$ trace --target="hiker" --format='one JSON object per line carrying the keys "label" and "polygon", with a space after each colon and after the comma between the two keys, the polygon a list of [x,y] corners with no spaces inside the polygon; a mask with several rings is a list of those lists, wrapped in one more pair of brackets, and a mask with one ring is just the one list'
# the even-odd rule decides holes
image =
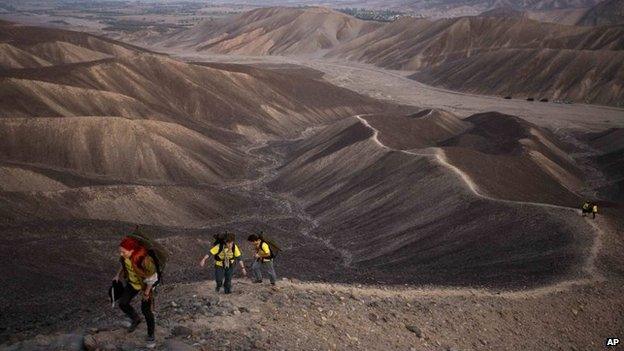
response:
{"label": "hiker", "polygon": [[215,241],[214,245],[210,250],[210,254],[205,255],[200,262],[200,266],[204,267],[207,259],[211,256],[215,259],[215,278],[216,284],[215,291],[218,293],[223,285],[225,294],[230,294],[232,286],[232,278],[236,265],[237,260],[245,277],[247,276],[246,269],[242,260],[241,259],[242,254],[239,248],[235,243],[235,234],[229,233],[224,236],[215,236]]}
{"label": "hiker", "polygon": [[261,235],[252,234],[248,237],[248,241],[254,245],[255,251],[255,255],[254,253],[255,260],[252,265],[252,269],[254,277],[254,283],[262,283],[262,275],[261,270],[263,267],[269,276],[271,285],[276,285],[276,275],[273,264],[274,253],[272,251],[269,244],[264,239]]}
{"label": "hiker", "polygon": [[598,208],[597,204],[593,204],[592,209],[591,209],[593,217],[592,219],[595,219],[596,217],[597,212],[598,214]]}
{"label": "hiker", "polygon": [[116,281],[124,280],[125,284],[124,289],[119,299],[119,308],[130,318],[131,323],[128,329],[129,333],[134,332],[141,321],[140,317],[131,305],[132,299],[141,292],[142,297],[141,302],[141,310],[147,325],[147,339],[148,347],[155,347],[155,323],[153,311],[152,311],[154,299],[153,294],[153,286],[158,282],[158,277],[157,268],[153,258],[149,255],[147,249],[136,239],[132,237],[125,237],[120,243],[119,248],[121,267],[113,280]]}
{"label": "hiker", "polygon": [[581,209],[583,218],[584,217],[585,217],[587,213],[591,213],[592,211],[592,207],[590,203],[591,202],[585,201],[582,206]]}

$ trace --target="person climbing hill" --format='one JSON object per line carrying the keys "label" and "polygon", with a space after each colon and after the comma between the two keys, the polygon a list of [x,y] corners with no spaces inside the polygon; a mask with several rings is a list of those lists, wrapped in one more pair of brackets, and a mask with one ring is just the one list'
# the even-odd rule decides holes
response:
{"label": "person climbing hill", "polygon": [[591,209],[591,210],[593,217],[591,218],[595,219],[596,217],[597,212],[598,214],[598,206],[597,204],[593,204],[592,208]]}
{"label": "person climbing hill", "polygon": [[218,293],[223,285],[225,294],[230,294],[232,289],[232,279],[236,265],[237,260],[244,276],[247,276],[246,269],[242,260],[241,259],[242,255],[239,247],[235,243],[235,235],[231,233],[223,235],[216,235],[214,245],[210,250],[210,254],[205,255],[200,262],[200,266],[204,267],[207,259],[211,256],[215,259],[215,278],[216,284],[215,291]]}
{"label": "person climbing hill", "polygon": [[262,283],[262,267],[269,276],[270,281],[272,285],[275,285],[277,279],[273,263],[273,259],[276,255],[277,247],[276,247],[263,238],[262,234],[259,235],[253,234],[248,237],[248,241],[254,245],[255,251],[254,257],[256,259],[252,265],[252,269],[254,276],[254,283]]}
{"label": "person climbing hill", "polygon": [[128,328],[128,332],[134,332],[141,321],[139,316],[131,304],[132,299],[141,292],[142,296],[141,305],[141,310],[147,324],[147,347],[151,348],[155,347],[155,321],[153,311],[154,296],[153,291],[153,286],[158,282],[158,278],[157,266],[153,258],[148,253],[148,249],[141,244],[140,241],[132,237],[125,237],[119,245],[120,262],[121,266],[113,280],[126,282],[123,291],[119,298],[119,307],[130,319],[131,323]]}
{"label": "person climbing hill", "polygon": [[592,207],[590,203],[591,202],[585,201],[581,207],[582,215],[583,217],[587,216],[585,215],[592,212]]}

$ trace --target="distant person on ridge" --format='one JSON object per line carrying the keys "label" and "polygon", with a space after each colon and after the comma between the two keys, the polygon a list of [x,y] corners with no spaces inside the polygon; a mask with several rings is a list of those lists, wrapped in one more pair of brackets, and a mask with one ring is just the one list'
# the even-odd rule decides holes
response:
{"label": "distant person on ridge", "polygon": [[276,285],[276,274],[274,269],[273,260],[276,253],[275,251],[276,247],[272,249],[268,242],[264,239],[262,235],[257,235],[253,234],[248,237],[248,241],[254,245],[255,251],[255,255],[254,253],[255,260],[252,266],[252,270],[254,277],[254,283],[262,283],[262,267],[269,276],[270,281],[272,285]]}
{"label": "distant person on ridge", "polygon": [[118,281],[123,279],[126,283],[122,294],[119,299],[119,308],[130,318],[131,322],[127,332],[135,331],[141,320],[135,309],[131,306],[131,302],[134,297],[140,293],[142,294],[141,306],[141,310],[147,324],[147,340],[149,348],[155,347],[155,321],[152,309],[154,300],[153,293],[153,286],[159,279],[155,262],[148,254],[147,249],[141,245],[137,239],[129,237],[125,237],[121,242],[119,246],[120,259],[121,267],[113,280]]}
{"label": "distant person on ridge", "polygon": [[236,265],[237,260],[245,277],[247,274],[246,269],[242,260],[241,259],[242,254],[239,248],[235,243],[235,236],[231,233],[224,235],[216,235],[214,245],[210,250],[210,254],[205,255],[200,262],[200,266],[204,267],[207,259],[211,256],[215,259],[215,278],[216,284],[215,291],[218,293],[223,285],[225,294],[230,294],[232,286],[232,279]]}
{"label": "distant person on ridge", "polygon": [[586,215],[587,214],[592,212],[592,207],[590,203],[591,202],[585,201],[582,206],[581,208],[582,212],[582,216],[585,217]]}
{"label": "distant person on ridge", "polygon": [[591,212],[592,210],[593,219],[597,218],[596,217],[597,212],[598,214],[598,208],[597,204],[593,204],[592,208]]}

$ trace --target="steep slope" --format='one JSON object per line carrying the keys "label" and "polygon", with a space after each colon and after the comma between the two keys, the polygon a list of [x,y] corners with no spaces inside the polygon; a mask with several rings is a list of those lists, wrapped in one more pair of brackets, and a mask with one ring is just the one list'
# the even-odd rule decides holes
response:
{"label": "steep slope", "polygon": [[[473,128],[460,132],[455,147],[413,149],[405,152],[384,148],[376,140],[383,140],[384,134],[405,135],[411,135],[417,129],[399,128],[379,132],[357,119],[345,120],[332,125],[289,149],[287,162],[272,185],[275,189],[288,192],[301,200],[305,207],[318,221],[318,230],[314,232],[349,254],[344,258],[345,264],[372,281],[401,283],[417,279],[420,283],[467,284],[467,280],[493,286],[527,284],[528,275],[534,281],[544,282],[559,277],[578,274],[588,247],[587,234],[574,228],[592,231],[567,209],[493,200],[474,193],[462,177],[467,177],[479,190],[492,197],[500,196],[505,199],[527,201],[571,201],[575,206],[578,200],[560,184],[561,178],[542,169],[539,164],[555,165],[561,155],[548,153],[556,150],[543,135],[526,136],[523,128],[501,138],[514,142],[499,149],[506,155],[492,156],[494,151],[464,144],[472,135],[489,132],[482,118],[496,125],[501,116],[485,115],[472,118]],[[514,156],[514,149],[526,145],[535,154],[544,147],[548,147],[537,160],[524,153]],[[549,179],[547,187],[536,189],[527,188],[526,183],[543,181]],[[502,192],[485,181],[505,182],[511,187]],[[492,134],[481,137],[493,146],[502,142]],[[504,123],[519,123],[513,119],[505,119]],[[454,168],[466,173],[460,178]],[[470,160],[461,164],[462,157]]]}
{"label": "steep slope", "polygon": [[[411,77],[416,80],[453,90],[482,94],[492,94],[516,97],[523,99],[532,97],[537,100],[545,98],[549,100],[569,100],[586,103],[621,106],[624,90],[621,84],[624,80],[624,51],[603,51],[555,49],[507,49],[474,56],[461,60],[446,62],[434,67],[424,69]],[[485,71],[483,67],[490,67]]]}
{"label": "steep slope", "polygon": [[19,192],[42,191],[56,191],[69,189],[64,184],[39,173],[29,170],[16,167],[6,166],[0,166],[0,192]]}
{"label": "steep slope", "polygon": [[[20,78],[6,80],[7,86],[3,93],[13,98],[0,101],[2,115],[15,115],[22,116],[34,113],[45,116],[55,112],[65,116],[94,114],[107,116],[116,115],[155,118],[161,120],[178,123],[190,128],[221,128],[214,133],[221,134],[227,130],[244,134],[253,139],[265,138],[269,135],[294,135],[312,124],[371,110],[383,108],[383,104],[345,89],[338,88],[317,78],[299,77],[296,72],[286,75],[267,70],[224,65],[192,65],[159,56],[146,54],[130,58],[122,57],[98,62],[35,70],[2,72],[5,77]],[[79,99],[66,103],[61,97],[70,92],[79,95],[93,95],[94,99]],[[21,88],[19,96],[15,96],[15,90],[12,84]],[[32,80],[49,82],[55,85],[36,82]],[[110,103],[95,103],[100,100]]]}
{"label": "steep slope", "polygon": [[576,193],[582,186],[582,173],[564,148],[551,133],[516,117],[495,113],[484,113],[468,117],[464,120],[474,126],[464,133],[444,141],[440,145],[445,147],[444,151],[450,163],[456,166],[468,175],[476,184],[480,191],[493,197],[517,201],[551,203],[574,208],[580,200]]}
{"label": "steep slope", "polygon": [[11,45],[7,43],[0,43],[0,69],[13,69],[49,66],[51,63],[43,59]]}
{"label": "steep slope", "polygon": [[96,61],[112,57],[111,55],[89,49],[66,42],[59,42],[55,41],[36,44],[28,48],[29,51],[46,60],[56,65],[83,62]]}
{"label": "steep slope", "polygon": [[573,8],[571,9],[540,10],[534,11],[526,11],[526,16],[529,18],[540,22],[555,23],[562,25],[567,25],[572,26],[577,25],[578,21],[586,14],[589,8]]}
{"label": "steep slope", "polygon": [[577,23],[577,25],[590,26],[594,26],[615,25],[624,24],[624,0],[606,0],[589,9]]}
{"label": "steep slope", "polygon": [[199,25],[191,29],[183,31],[161,42],[163,46],[180,46],[213,53],[228,54],[259,55],[292,55],[315,54],[321,51],[330,49],[363,33],[380,26],[378,23],[363,21],[326,8],[276,8],[263,8],[244,13],[231,19],[216,22],[210,21]]}
{"label": "steep slope", "polygon": [[467,17],[434,21],[406,18],[398,20],[354,40],[330,52],[328,56],[367,62],[394,69],[416,70],[471,57],[481,54],[511,49],[542,48],[580,50],[620,50],[624,47],[623,28],[584,28],[546,24],[523,18],[495,17]]}
{"label": "steep slope", "polygon": [[589,145],[598,150],[598,155],[593,156],[592,159],[600,168],[606,177],[606,182],[598,190],[599,196],[615,201],[624,202],[624,129],[618,128],[614,128],[601,133],[587,135]]}
{"label": "steep slope", "polygon": [[138,52],[146,52],[147,50],[131,45],[92,35],[86,33],[64,30],[21,25],[4,21],[0,23],[0,43],[9,43],[12,45],[24,50],[39,44],[48,43],[47,46],[57,46],[55,42],[69,43],[82,48],[82,52],[86,49],[108,55],[115,56],[121,56],[132,55]]}
{"label": "steep slope", "polygon": [[445,111],[428,109],[406,116],[402,116],[394,114],[374,115],[366,115],[366,119],[375,129],[379,131],[379,139],[381,143],[391,148],[404,150],[434,146],[453,137],[463,133],[472,128],[472,124],[463,121],[456,116]]}
{"label": "steep slope", "polygon": [[39,116],[47,117],[54,116],[82,116],[86,115],[105,116],[118,116],[130,118],[138,118],[158,115],[142,103],[131,97],[117,93],[45,82],[40,80],[7,78],[1,81],[0,88],[0,95],[2,99],[0,111],[0,117],[16,117]]}
{"label": "steep slope", "polygon": [[41,165],[71,170],[83,175],[99,176],[131,183],[137,182],[158,183],[213,183],[236,177],[238,172],[238,165],[244,162],[242,155],[213,140],[178,125],[161,122],[142,120],[135,120],[113,117],[79,117],[75,118],[26,118],[16,119],[10,118],[0,119],[0,158],[8,161]]}
{"label": "steep slope", "polygon": [[426,20],[402,19],[356,39],[330,52],[328,56],[366,62],[393,69],[418,70],[413,78],[426,83],[455,90],[494,95],[518,95],[570,100],[617,106],[624,96],[621,84],[624,73],[622,50],[624,46],[624,29],[620,27],[575,27],[540,23],[525,18],[513,17],[483,16],[441,20],[432,22]]}

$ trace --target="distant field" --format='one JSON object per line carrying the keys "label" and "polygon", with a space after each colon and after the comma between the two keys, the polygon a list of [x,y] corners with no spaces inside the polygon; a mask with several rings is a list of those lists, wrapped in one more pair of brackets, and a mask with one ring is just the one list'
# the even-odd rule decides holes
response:
{"label": "distant field", "polygon": [[95,1],[88,3],[70,3],[59,1],[53,1],[42,4],[36,1],[25,1],[18,4],[0,6],[0,19],[30,24],[81,30],[116,37],[145,30],[163,32],[174,31],[182,28],[191,27],[205,20],[225,17],[255,8],[247,5],[225,5],[221,4],[211,5],[203,3],[183,1],[163,4],[145,3],[126,1]]}

